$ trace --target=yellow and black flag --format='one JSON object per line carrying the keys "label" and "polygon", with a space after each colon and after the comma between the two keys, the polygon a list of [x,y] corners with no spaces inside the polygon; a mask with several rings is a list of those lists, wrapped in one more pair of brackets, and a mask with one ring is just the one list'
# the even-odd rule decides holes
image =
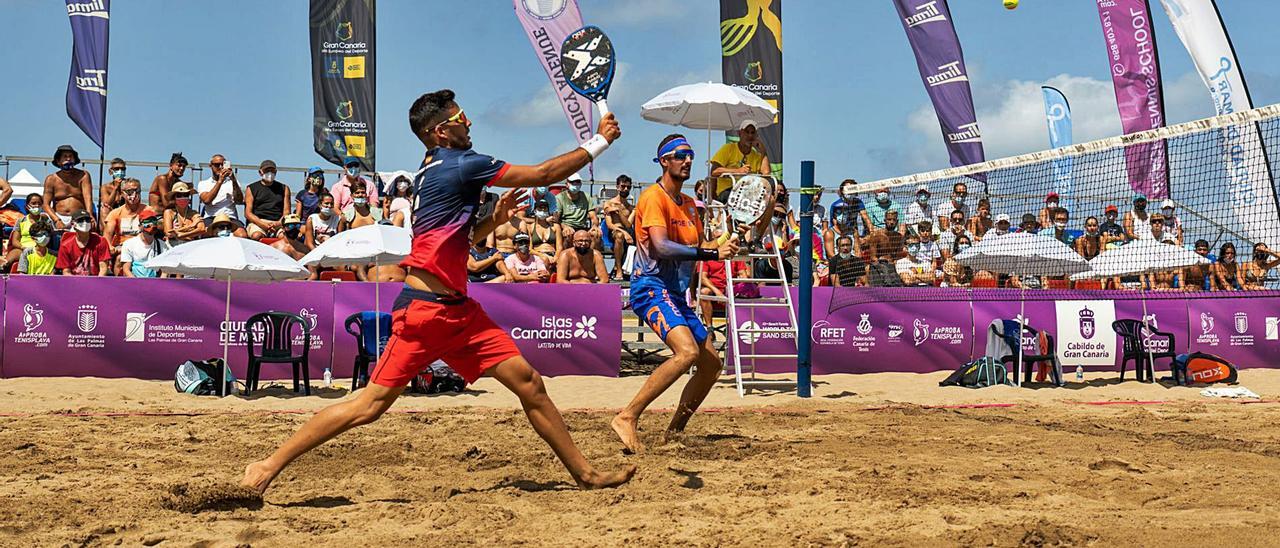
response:
{"label": "yellow and black flag", "polygon": [[345,157],[355,157],[366,171],[375,170],[375,145],[374,141],[376,61],[375,0],[310,0],[309,28],[312,68],[315,151],[332,164],[342,165]]}
{"label": "yellow and black flag", "polygon": [[780,179],[782,174],[783,156],[783,96],[781,0],[720,0],[720,31],[722,51],[722,81],[726,84],[746,89],[767,101],[778,110],[775,123],[760,129],[760,135],[765,145],[773,174]]}

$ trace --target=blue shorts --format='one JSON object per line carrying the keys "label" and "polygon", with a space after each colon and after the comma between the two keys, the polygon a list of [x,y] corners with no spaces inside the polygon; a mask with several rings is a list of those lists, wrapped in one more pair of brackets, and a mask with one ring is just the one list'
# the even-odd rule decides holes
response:
{"label": "blue shorts", "polygon": [[699,346],[706,341],[708,334],[707,330],[696,313],[685,301],[682,295],[673,296],[670,291],[660,284],[646,283],[632,283],[630,290],[630,302],[632,310],[665,341],[671,330],[681,326],[688,327]]}

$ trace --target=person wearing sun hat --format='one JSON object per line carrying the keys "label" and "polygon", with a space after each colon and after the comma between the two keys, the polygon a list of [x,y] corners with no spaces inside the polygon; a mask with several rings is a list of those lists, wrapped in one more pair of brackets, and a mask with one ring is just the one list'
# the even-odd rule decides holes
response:
{"label": "person wearing sun hat", "polygon": [[233,236],[237,226],[231,217],[225,213],[218,213],[212,220],[208,229],[209,236],[220,237],[229,237]]}
{"label": "person wearing sun hat", "polygon": [[714,191],[719,200],[727,203],[728,191],[732,189],[733,179],[728,175],[744,175],[749,173],[770,174],[770,166],[764,144],[759,138],[755,120],[746,119],[739,124],[737,142],[727,142],[711,157],[711,176],[718,178]]}
{"label": "person wearing sun hat", "polygon": [[169,193],[174,204],[172,208],[164,210],[163,221],[163,228],[170,246],[177,246],[204,237],[208,231],[202,215],[192,207],[193,202],[191,185],[184,181],[179,181],[170,187]]}

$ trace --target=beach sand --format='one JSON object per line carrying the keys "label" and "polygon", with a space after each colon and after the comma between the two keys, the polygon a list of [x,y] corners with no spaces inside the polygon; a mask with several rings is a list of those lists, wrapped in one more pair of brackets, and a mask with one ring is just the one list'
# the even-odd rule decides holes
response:
{"label": "beach sand", "polygon": [[294,462],[261,501],[233,487],[246,463],[269,453],[316,410],[349,395],[340,389],[318,389],[312,397],[295,396],[278,386],[247,399],[177,395],[171,383],[120,379],[25,378],[0,380],[0,545],[319,546],[415,545],[706,546],[910,545],[1277,545],[1280,516],[1275,473],[1280,461],[1280,392],[1280,370],[1245,370],[1240,383],[1264,397],[1253,404],[1205,398],[1195,389],[1115,381],[1115,373],[1089,373],[1086,385],[1063,388],[938,388],[946,373],[821,376],[813,399],[801,400],[792,393],[754,392],[741,400],[728,382],[718,386],[681,441],[663,444],[660,436],[678,391],[673,389],[642,422],[646,453],[625,456],[608,425],[612,412],[629,399],[645,378],[560,377],[546,381],[582,449],[599,468],[640,467],[635,480],[619,489],[581,492],[526,422],[517,401],[492,380],[483,379],[464,395],[406,396],[379,422],[349,432]]}

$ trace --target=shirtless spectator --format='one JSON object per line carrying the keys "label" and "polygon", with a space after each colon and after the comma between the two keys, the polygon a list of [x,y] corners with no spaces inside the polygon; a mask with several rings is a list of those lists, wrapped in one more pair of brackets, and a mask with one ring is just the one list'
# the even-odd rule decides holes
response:
{"label": "shirtless spectator", "polygon": [[[1192,265],[1183,269],[1183,281],[1181,289],[1185,291],[1208,291],[1216,289],[1213,277],[1213,262],[1207,262],[1203,264]],[[1210,248],[1208,241],[1200,238],[1194,244],[1194,252],[1207,260]]]}
{"label": "shirtless spectator", "polygon": [[2,177],[0,177],[0,206],[8,205],[14,191],[9,182]]}
{"label": "shirtless spectator", "polygon": [[249,237],[256,240],[278,236],[283,224],[286,208],[290,204],[291,192],[286,185],[276,180],[277,167],[274,161],[268,159],[261,162],[259,169],[261,179],[249,185],[245,194],[245,214]]}
{"label": "shirtless spectator", "polygon": [[[493,246],[501,255],[504,259],[515,253],[516,249],[516,245],[514,239],[517,235],[523,233],[524,222],[518,217],[513,217],[505,223],[495,228],[493,232]],[[536,217],[539,206],[535,204],[534,209]],[[539,204],[545,204],[546,202],[540,200]]]}
{"label": "shirtless spectator", "polygon": [[[110,179],[101,183],[99,191],[99,207],[104,211],[110,211],[124,204],[123,196],[119,187],[126,177],[127,166],[124,160],[118,157],[111,160],[108,172]],[[100,228],[105,232],[105,225]]]}
{"label": "shirtless spectator", "polygon": [[154,178],[149,190],[148,203],[153,210],[160,211],[174,207],[172,187],[180,181],[189,163],[180,151],[172,154],[169,163],[169,169],[165,172],[159,174]]}
{"label": "shirtless spectator", "polygon": [[898,213],[895,209],[885,212],[884,221],[884,227],[873,230],[871,235],[867,239],[867,245],[872,262],[887,262],[892,264],[904,256],[904,235],[899,231],[898,222]]}
{"label": "shirtless spectator", "polygon": [[628,200],[632,187],[632,179],[624,174],[617,177],[616,184],[616,195],[604,204],[603,209],[606,224],[612,238],[615,267],[610,278],[619,279],[623,278],[622,265],[626,256],[627,246],[634,246],[634,205]]}
{"label": "shirtless spectator", "polygon": [[533,218],[525,223],[520,231],[530,236],[531,250],[542,259],[544,263],[553,267],[557,264],[557,257],[564,248],[564,239],[563,225],[555,223],[551,220],[547,202],[541,201],[535,205]]}
{"label": "shirtless spectator", "polygon": [[382,209],[370,201],[367,189],[363,186],[358,185],[351,188],[352,204],[343,209],[342,214],[348,228],[356,228],[379,223],[383,218]]}
{"label": "shirtless spectator", "polygon": [[[105,228],[103,236],[110,245],[112,256],[118,256],[124,242],[138,235],[141,231],[141,219],[144,212],[153,212],[142,202],[141,197],[140,182],[136,179],[130,178],[121,183],[121,192],[125,200],[124,205],[110,211],[103,222]],[[117,276],[122,273],[117,269]]]}
{"label": "shirtless spectator", "polygon": [[[295,260],[299,260],[311,250],[304,240],[303,230],[304,224],[299,216],[295,214],[289,214],[282,219],[282,228],[279,239],[271,244],[272,247],[286,254]],[[317,280],[317,268],[309,267],[310,274],[308,280]]]}
{"label": "shirtless spectator", "polygon": [[577,230],[572,237],[572,247],[561,251],[557,258],[557,283],[599,283],[608,281],[608,276],[603,256],[600,252],[592,248],[592,238],[591,233],[585,230]]}
{"label": "shirtless spectator", "polygon": [[225,215],[234,226],[233,236],[244,238],[248,236],[237,210],[237,205],[245,203],[244,195],[232,166],[222,154],[216,154],[210,159],[211,176],[199,182],[197,187],[203,207],[203,215],[206,223],[212,224],[212,220],[219,215]]}
{"label": "shirtless spectator", "polygon": [[175,206],[164,211],[163,227],[170,245],[175,246],[205,237],[207,229],[202,216],[192,208],[193,202],[190,185],[183,181],[179,181],[171,187],[171,194]]}
{"label": "shirtless spectator", "polygon": [[69,145],[62,145],[54,152],[53,163],[59,169],[45,178],[43,195],[45,199],[44,207],[46,214],[50,216],[57,230],[71,230],[72,214],[82,210],[88,212],[93,225],[97,225],[97,218],[92,211],[92,181],[89,172],[76,168],[81,162],[78,153]]}
{"label": "shirtless spectator", "polygon": [[509,275],[502,255],[490,245],[491,237],[476,240],[469,252],[467,263],[468,281],[472,283],[504,283],[509,281]]}
{"label": "shirtless spectator", "polygon": [[995,226],[991,214],[990,201],[986,198],[981,198],[977,204],[977,212],[975,216],[968,221],[968,227],[969,235],[973,241],[978,241],[989,231]]}
{"label": "shirtless spectator", "polygon": [[505,259],[505,263],[511,281],[515,283],[546,283],[550,281],[550,273],[546,265],[541,258],[531,252],[529,235],[521,233],[514,237],[516,252]]}

